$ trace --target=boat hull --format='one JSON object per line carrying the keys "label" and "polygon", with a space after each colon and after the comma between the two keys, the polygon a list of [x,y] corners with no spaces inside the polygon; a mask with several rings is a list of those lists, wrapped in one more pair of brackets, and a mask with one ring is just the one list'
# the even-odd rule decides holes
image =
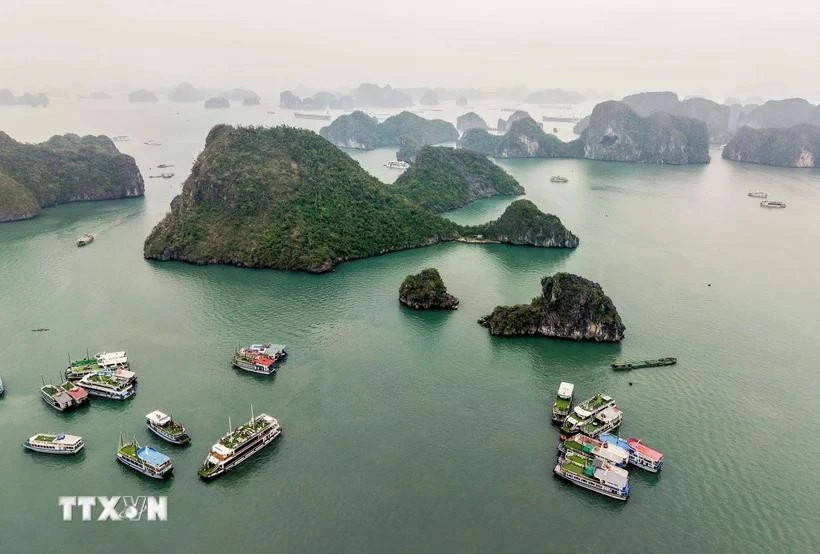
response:
{"label": "boat hull", "polygon": [[231,363],[233,367],[244,371],[258,374],[267,375],[271,375],[276,373],[277,369],[275,364],[268,368],[261,367],[249,362],[247,362],[240,360],[235,360]]}
{"label": "boat hull", "polygon": [[41,453],[57,455],[72,455],[76,454],[81,451],[84,447],[84,443],[80,445],[77,449],[72,450],[66,449],[67,450],[62,450],[46,449],[30,443],[26,441],[21,444],[25,448],[32,451]]}
{"label": "boat hull", "polygon": [[629,492],[628,487],[625,492],[619,490],[608,486],[595,483],[589,479],[583,478],[573,473],[564,470],[559,463],[554,467],[554,473],[556,476],[566,480],[578,486],[605,496],[619,500],[626,501],[629,496]]}
{"label": "boat hull", "polygon": [[230,471],[257,453],[266,446],[272,443],[275,439],[281,435],[281,428],[277,428],[266,435],[264,435],[258,443],[247,451],[219,466],[212,471],[206,474],[201,471],[199,473],[200,478],[204,480],[211,480]]}

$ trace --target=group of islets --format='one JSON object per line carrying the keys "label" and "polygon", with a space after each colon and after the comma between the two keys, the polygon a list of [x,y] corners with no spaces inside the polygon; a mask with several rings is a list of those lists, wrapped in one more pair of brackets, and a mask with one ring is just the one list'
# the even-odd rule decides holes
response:
{"label": "group of islets", "polygon": [[625,439],[613,433],[621,425],[623,414],[612,397],[600,393],[572,408],[574,384],[561,382],[552,410],[552,420],[561,425],[557,462],[554,468],[554,474],[576,485],[619,500],[627,500],[630,494],[629,473],[625,468],[629,464],[654,473],[660,471],[663,465],[663,455],[645,444],[642,440],[630,437]]}
{"label": "group of islets", "polygon": [[[137,376],[130,365],[125,351],[111,353],[105,352],[69,363],[57,385],[43,383],[40,391],[41,397],[49,406],[61,412],[87,404],[90,395],[112,400],[125,401],[136,394]],[[272,442],[283,432],[277,419],[265,413],[255,414],[251,405],[251,420],[235,428],[228,421],[229,431],[212,446],[198,474],[203,479],[211,479],[228,472]],[[171,457],[151,446],[141,446],[135,438],[124,442],[121,434],[115,460],[140,473],[160,480],[170,475],[174,467]],[[287,354],[286,346],[267,343],[257,343],[238,349],[232,360],[232,366],[248,371],[270,375],[275,373],[277,365]],[[63,455],[77,454],[86,446],[82,436],[61,433],[35,433],[23,442],[23,447],[34,452]],[[145,427],[158,437],[173,445],[185,445],[191,443],[191,438],[183,424],[159,409],[145,415]]]}

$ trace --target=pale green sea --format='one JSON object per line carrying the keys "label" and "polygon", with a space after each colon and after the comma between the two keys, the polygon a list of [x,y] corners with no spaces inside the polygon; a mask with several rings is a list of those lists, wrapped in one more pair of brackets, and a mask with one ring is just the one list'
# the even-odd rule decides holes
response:
{"label": "pale green sea", "polygon": [[[0,400],[0,553],[358,552],[815,552],[820,550],[820,400],[819,246],[820,171],[765,168],[722,161],[717,150],[708,166],[672,167],[566,160],[500,161],[542,210],[556,214],[582,241],[577,251],[447,244],[344,264],[322,276],[144,261],[143,238],[167,211],[213,123],[298,124],[317,129],[326,122],[301,121],[271,105],[207,111],[198,106],[57,100],[48,109],[0,108],[0,128],[20,140],[38,141],[66,131],[133,136],[119,148],[135,157],[145,177],[158,162],[175,163],[173,180],[147,179],[145,199],[67,205],[46,210],[35,220],[0,225],[0,373],[9,391]],[[624,504],[553,478],[557,430],[550,425],[550,407],[561,380],[574,382],[578,400],[602,390],[614,396],[625,413],[622,435],[642,437],[666,456],[660,476],[631,470],[632,497]],[[539,293],[540,277],[567,270],[597,281],[613,299],[628,329],[620,345],[586,344],[556,340],[491,338],[475,321],[498,304],[526,302]],[[41,377],[55,379],[68,357],[87,351],[126,349],[140,380],[137,396],[124,404],[94,399],[87,409],[61,415],[38,398]],[[222,479],[206,485],[195,474],[210,446],[228,427],[248,419],[251,405],[280,419],[285,431],[279,442]],[[62,522],[59,495],[168,495],[168,522]],[[461,304],[453,313],[415,313],[399,307],[396,290],[405,275],[435,265]],[[113,461],[120,432],[171,454],[176,466],[172,480],[158,484]],[[228,363],[237,344],[264,339],[288,344],[291,356],[272,380],[237,372]],[[88,448],[74,460],[33,454],[18,445],[37,430],[82,434]],[[143,415],[155,409],[170,411],[188,427],[194,441],[187,449],[161,443],[143,428]],[[481,222],[498,216],[510,200],[492,198],[447,215],[460,222]],[[677,355],[678,366],[615,373],[608,366],[616,357],[639,358]],[[398,173],[383,167],[393,150],[350,153],[372,174],[391,181]],[[789,204],[786,210],[764,210],[745,193],[760,189]],[[98,237],[88,248],[77,249],[72,241],[86,231]],[[451,106],[424,115],[453,119],[462,111]],[[477,110],[490,120],[503,115],[490,105]],[[548,182],[554,173],[570,177],[566,185]],[[562,138],[569,138],[569,125],[558,124]]]}

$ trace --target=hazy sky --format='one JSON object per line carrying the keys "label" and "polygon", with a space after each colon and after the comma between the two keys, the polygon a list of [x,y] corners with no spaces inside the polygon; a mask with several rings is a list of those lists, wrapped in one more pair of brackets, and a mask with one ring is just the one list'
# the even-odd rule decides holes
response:
{"label": "hazy sky", "polygon": [[328,88],[367,81],[403,87],[418,86],[476,87],[524,84],[533,89],[551,87],[608,90],[620,95],[634,91],[672,89],[684,94],[708,92],[717,99],[730,94],[799,95],[817,100],[820,95],[820,76],[813,58],[820,49],[817,4],[798,0],[723,2],[716,0],[574,0],[558,2],[543,0],[334,0],[133,0],[0,0],[0,88],[62,88],[70,90],[169,87],[184,79],[200,86],[246,86],[268,95],[300,84]]}

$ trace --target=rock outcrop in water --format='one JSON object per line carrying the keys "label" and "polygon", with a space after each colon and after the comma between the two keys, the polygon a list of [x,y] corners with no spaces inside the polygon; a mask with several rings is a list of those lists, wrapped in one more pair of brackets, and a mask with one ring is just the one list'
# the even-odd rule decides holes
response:
{"label": "rock outcrop in water", "polygon": [[323,110],[330,109],[349,110],[354,108],[354,102],[352,97],[328,92],[321,92],[317,93],[311,97],[301,98],[290,91],[283,91],[280,95],[280,107],[293,110]]}
{"label": "rock outcrop in water", "polygon": [[521,120],[528,119],[534,123],[537,126],[543,130],[543,124],[532,119],[528,112],[521,110],[517,110],[510,115],[507,120],[499,117],[497,124],[497,131],[500,133],[507,133],[512,127],[513,123]]}
{"label": "rock outcrop in water", "polygon": [[541,280],[542,293],[529,304],[496,307],[492,313],[480,319],[478,323],[488,328],[491,334],[503,336],[536,335],[568,339],[602,342],[616,342],[623,339],[625,328],[617,311],[611,300],[603,291],[599,284],[570,273],[557,273],[551,277],[545,277]]}
{"label": "rock outcrop in water", "polygon": [[811,124],[820,126],[820,106],[816,106],[801,98],[792,98],[788,99],[769,101],[745,114],[741,115],[740,120],[741,125],[759,129],[774,128],[785,128],[792,127],[802,124]]}
{"label": "rock outcrop in water", "polygon": [[173,200],[170,214],[155,227],[145,242],[145,258],[186,261],[200,264],[221,263],[250,267],[325,272],[341,262],[454,239],[460,235],[458,226],[427,211],[394,192],[362,169],[357,162],[311,131],[287,127],[261,128],[236,128],[220,124],[212,129],[180,195]]}
{"label": "rock outcrop in water", "polygon": [[458,131],[448,122],[441,120],[428,120],[410,112],[404,112],[388,118],[382,123],[360,111],[355,111],[351,114],[340,116],[328,126],[321,129],[320,135],[339,147],[369,150],[382,147],[399,146],[402,139],[407,138],[420,145],[434,144],[455,141],[458,137]]}
{"label": "rock outcrop in water", "polygon": [[221,97],[213,97],[208,99],[204,103],[204,108],[209,109],[221,109],[230,107],[230,103],[227,98]]}
{"label": "rock outcrop in water", "polygon": [[356,107],[400,108],[404,108],[413,106],[413,100],[409,95],[394,89],[389,85],[382,87],[369,83],[362,83],[351,93]]}
{"label": "rock outcrop in water", "polygon": [[438,96],[435,91],[431,90],[427,90],[422,96],[418,102],[423,106],[438,106],[439,102]]}
{"label": "rock outcrop in water", "polygon": [[664,112],[671,115],[696,119],[701,121],[706,125],[709,135],[710,142],[721,144],[725,143],[731,135],[730,120],[730,108],[704,98],[694,97],[680,100],[676,93],[668,91],[661,92],[644,92],[623,97],[622,101],[630,106],[641,116],[647,117],[658,112]]}
{"label": "rock outcrop in water", "polygon": [[579,139],[583,145],[583,157],[588,159],[659,164],[689,164],[708,163],[710,159],[708,151],[709,138],[706,126],[703,122],[694,119],[674,116],[661,112],[657,112],[647,117],[642,117],[624,102],[608,101],[596,105],[590,117],[590,124]]}
{"label": "rock outcrop in water", "polygon": [[459,300],[454,296],[448,293],[445,285],[437,269],[433,268],[428,268],[415,275],[408,275],[400,286],[399,293],[399,301],[404,305],[417,310],[442,309],[454,310],[458,308]]}
{"label": "rock outcrop in water", "polygon": [[521,195],[525,192],[523,187],[504,170],[481,154],[461,149],[442,147],[425,146],[419,152],[412,166],[399,176],[394,184],[396,191],[433,212],[438,213],[459,208],[479,199],[500,195]]}
{"label": "rock outcrop in water", "polygon": [[545,133],[535,121],[528,117],[524,117],[512,123],[510,130],[503,136],[495,136],[479,130],[471,130],[464,134],[459,143],[462,147],[480,152],[486,155],[504,158],[534,157],[541,158],[583,158],[597,160],[663,164],[683,164],[708,163],[708,133],[704,123],[690,118],[671,116],[660,111],[648,117],[642,117],[624,102],[608,101],[596,105],[590,117],[589,124],[579,139],[565,143],[553,135]]}
{"label": "rock outcrop in water", "polygon": [[258,105],[262,102],[259,96],[246,96],[241,101],[243,106],[253,106]]}
{"label": "rock outcrop in water", "polygon": [[489,128],[484,119],[474,112],[469,112],[457,117],[456,124],[457,130],[463,133],[472,129],[488,130]]}
{"label": "rock outcrop in water", "polygon": [[182,82],[173,89],[169,94],[169,99],[174,102],[181,103],[187,103],[200,102],[206,100],[210,95],[208,91],[203,89],[199,89],[190,83],[186,82]]}
{"label": "rock outcrop in water", "polygon": [[53,205],[77,201],[100,200],[140,196],[144,195],[144,183],[133,158],[120,153],[108,137],[80,136],[71,134],[56,136],[41,144],[27,144],[18,142],[0,131],[0,213],[0,221],[9,221],[33,217],[43,208]]}
{"label": "rock outcrop in water", "polygon": [[15,96],[9,89],[2,89],[0,92],[0,106],[25,105],[32,107],[46,107],[51,103],[47,95],[43,93],[33,93],[27,92],[19,96]]}
{"label": "rock outcrop in water", "polygon": [[742,127],[723,149],[722,155],[724,159],[772,166],[800,168],[812,168],[817,167],[817,162],[820,157],[820,127],[806,124],[785,128],[755,129],[748,127]]}
{"label": "rock outcrop in water", "polygon": [[557,216],[542,212],[530,200],[520,199],[511,203],[497,220],[480,225],[464,228],[463,233],[487,241],[494,241],[507,244],[529,246],[559,248],[576,248],[579,244],[579,239],[565,227]]}
{"label": "rock outcrop in water", "polygon": [[[172,201],[170,213],[152,230],[144,244],[144,256],[148,259],[185,261],[200,264],[222,263],[248,267],[325,272],[342,262],[461,238],[479,227],[465,228],[436,215],[396,192],[392,186],[383,184],[363,170],[359,164],[327,141],[310,131],[282,126],[273,128],[239,128],[218,124],[207,136],[205,148],[196,161],[180,195]],[[549,245],[549,241],[540,240],[543,230],[536,226],[553,221],[518,217],[515,238],[500,227],[496,232],[510,243]],[[487,232],[493,232],[494,222],[489,224]]]}
{"label": "rock outcrop in water", "polygon": [[142,89],[131,92],[128,97],[128,101],[134,103],[153,103],[158,102],[158,98],[152,91]]}

